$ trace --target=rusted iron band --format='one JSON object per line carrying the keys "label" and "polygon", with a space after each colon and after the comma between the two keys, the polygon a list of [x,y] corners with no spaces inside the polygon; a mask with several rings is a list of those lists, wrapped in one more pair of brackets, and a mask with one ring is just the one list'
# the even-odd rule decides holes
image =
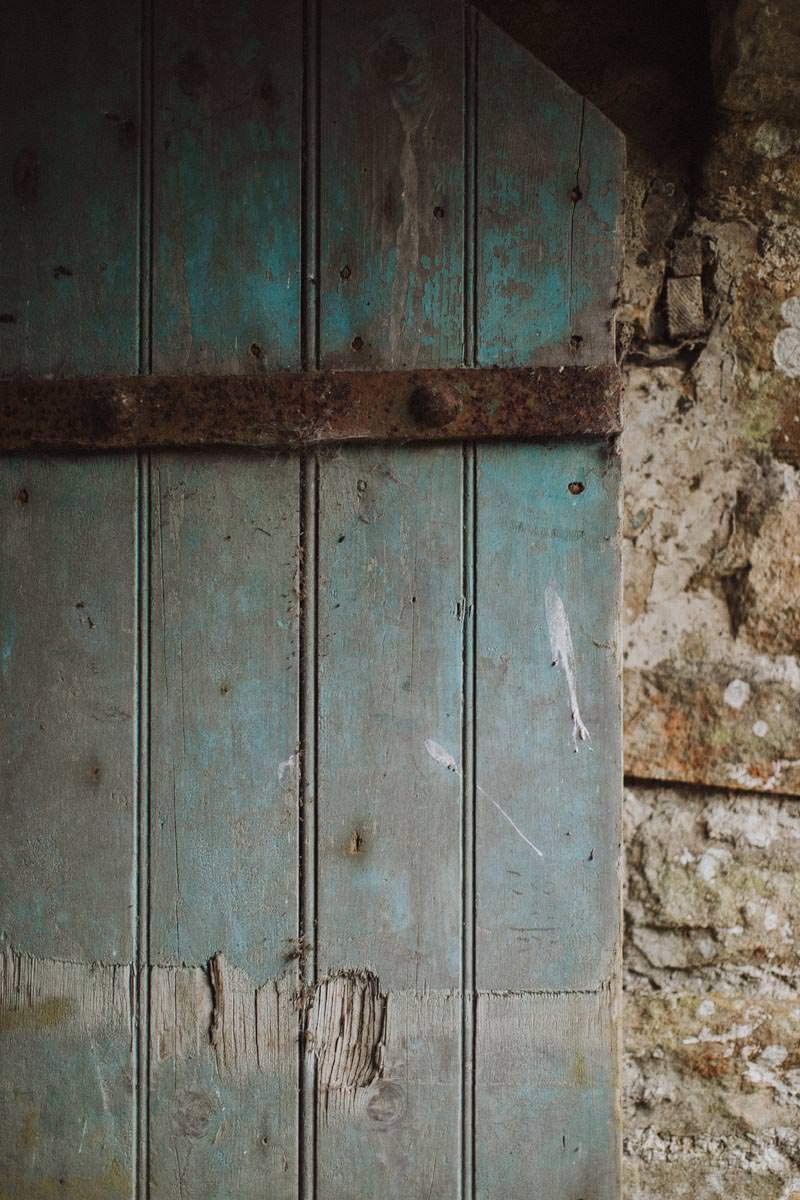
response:
{"label": "rusted iron band", "polygon": [[42,450],[97,451],[215,446],[278,448],[360,440],[384,442],[464,439],[605,436],[620,432],[620,376],[616,367],[564,368],[458,369],[380,372],[330,372],[278,373],[250,376],[133,377],[112,379],[12,380],[0,382],[0,451]]}

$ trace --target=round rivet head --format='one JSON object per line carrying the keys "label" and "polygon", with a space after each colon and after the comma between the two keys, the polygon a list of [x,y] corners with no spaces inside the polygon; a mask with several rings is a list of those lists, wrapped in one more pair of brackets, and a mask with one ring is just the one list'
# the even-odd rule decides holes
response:
{"label": "round rivet head", "polygon": [[417,424],[430,428],[442,428],[450,424],[462,411],[462,401],[460,396],[452,385],[445,383],[433,385],[420,385],[413,392],[410,398],[410,412]]}

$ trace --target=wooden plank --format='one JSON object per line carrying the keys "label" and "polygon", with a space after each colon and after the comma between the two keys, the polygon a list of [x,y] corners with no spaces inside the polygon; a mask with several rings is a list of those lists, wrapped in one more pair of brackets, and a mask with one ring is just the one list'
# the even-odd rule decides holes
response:
{"label": "wooden plank", "polygon": [[321,78],[320,341],[323,366],[352,368],[460,365],[463,352],[463,119],[461,109],[463,78],[463,6],[452,0],[434,7],[417,0],[392,9],[380,0],[353,0],[345,10],[333,0],[323,0],[321,20]]}
{"label": "wooden plank", "polygon": [[0,1196],[68,1194],[128,1196],[132,1163],[132,1082],[130,989],[134,915],[131,909],[135,785],[133,743],[135,597],[133,583],[135,473],[129,458],[84,461],[7,458],[0,460],[0,628],[0,713],[3,753],[0,763],[0,926],[6,940],[0,962],[0,1112],[0,1157],[4,1163]]}
{"label": "wooden plank", "polygon": [[[614,1149],[615,1096],[614,1049],[609,1018],[615,995],[619,922],[620,786],[621,775],[618,640],[618,460],[605,443],[510,445],[478,449],[476,648],[476,986],[480,992],[521,993],[513,1022],[520,1058],[508,1052],[499,1067],[493,1001],[479,1002],[476,1161],[480,1196],[565,1195],[565,1180],[594,1180],[591,1195],[615,1197],[615,1175],[606,1161]],[[562,1045],[563,1057],[540,1088],[530,1086],[543,1045]],[[510,1153],[524,1129],[542,1154]],[[561,1133],[581,1145],[580,1158],[562,1156]],[[592,1019],[574,1024],[583,998],[568,993],[588,993]],[[529,1042],[523,1038],[530,1003],[537,1005]],[[554,993],[542,999],[531,991]]]}
{"label": "wooden plank", "polygon": [[621,233],[618,227],[623,167],[622,137],[597,112],[490,21],[479,18],[477,153],[477,360],[480,365],[595,363],[614,361],[609,307],[618,278]]}
{"label": "wooden plank", "polygon": [[[153,830],[152,957],[167,966],[154,974],[151,995],[151,1189],[154,1197],[295,1196],[297,1192],[298,1014],[294,995],[298,894],[298,609],[299,466],[296,459],[159,455],[153,459]],[[176,2],[156,8],[154,124],[154,257],[153,360],[156,371],[247,374],[300,367],[300,239],[301,13],[287,0],[268,11],[246,0],[223,9],[203,0],[188,5]],[[202,968],[187,975],[181,962]],[[218,952],[217,966],[203,967]]]}
{"label": "wooden plank", "polygon": [[155,6],[154,175],[153,232],[154,245],[153,362],[158,371],[258,373],[266,369],[299,365],[300,251],[301,6],[286,0],[265,6],[250,0],[221,5],[210,0],[171,0]]}
{"label": "wooden plank", "polygon": [[608,988],[597,993],[549,995],[496,993],[479,995],[477,1008],[476,1081],[476,1115],[477,1131],[475,1200],[490,1200],[501,1196],[510,1200],[528,1200],[531,1195],[569,1200],[573,1197],[618,1200],[620,1195],[619,1162],[620,1155],[613,998]]}
{"label": "wooden plank", "polygon": [[[608,980],[614,968],[619,920],[618,897],[620,734],[618,647],[618,569],[617,516],[618,460],[603,442],[549,446],[515,445],[479,448],[477,508],[477,706],[477,784],[482,788],[477,805],[478,988],[591,989]],[[537,855],[495,807],[499,803],[542,853]]]}
{"label": "wooden plank", "polygon": [[[158,1052],[152,1059],[151,1182],[154,1197],[218,1197],[295,1196],[297,1026],[282,1054],[282,1070],[255,1075],[211,1047],[239,994],[247,993],[253,1014],[242,1028],[258,1029],[256,986],[295,972],[293,954],[297,907],[298,596],[297,591],[299,469],[297,459],[162,455],[154,462],[152,479],[151,822],[152,832],[150,946],[152,962],[174,968],[184,963],[201,969],[200,999],[188,1004],[191,1023],[207,1001],[204,1036],[191,1042],[195,1049]],[[227,977],[202,970],[217,952],[232,965]],[[154,1015],[162,1002],[163,978],[150,997]],[[244,1062],[251,1052],[240,1043],[237,1056]],[[192,1114],[204,1113],[199,1130]]]}
{"label": "wooden plank", "polygon": [[410,372],[280,372],[256,378],[233,376],[180,377],[146,376],[108,380],[28,380],[0,382],[0,451],[32,448],[102,450],[128,448],[230,446],[257,448],[286,447],[355,440],[417,441],[480,437],[599,436],[620,430],[621,375],[615,367],[587,368],[545,368],[422,370]]}
{"label": "wooden plank", "polygon": [[623,238],[622,216],[624,199],[625,145],[623,135],[589,101],[584,101],[576,196],[573,207],[570,271],[570,361],[592,364],[614,361],[616,352],[613,312],[622,268]]}
{"label": "wooden plank", "polygon": [[0,175],[11,184],[0,211],[0,374],[98,374],[130,371],[135,362],[136,324],[138,89],[137,15],[135,6],[111,6],[99,0],[87,0],[76,10],[50,0],[34,4],[15,1],[6,6],[0,57],[0,117],[5,134],[0,147]]}
{"label": "wooden plank", "polygon": [[[322,1119],[319,1129],[319,1196],[329,1200],[360,1194],[418,1195],[423,1180],[432,1197],[453,1196],[457,1182],[459,1117],[459,1005],[426,1008],[424,992],[458,987],[461,970],[461,822],[459,777],[438,767],[426,745],[443,744],[459,754],[461,734],[462,567],[461,556],[461,452],[459,448],[380,448],[355,448],[322,459],[319,500],[319,669],[317,962],[320,977],[344,968],[369,967],[394,1005],[407,1006],[410,1015],[394,1023],[383,1075],[340,1120]],[[331,1109],[330,1097],[319,1095],[323,1113]]]}

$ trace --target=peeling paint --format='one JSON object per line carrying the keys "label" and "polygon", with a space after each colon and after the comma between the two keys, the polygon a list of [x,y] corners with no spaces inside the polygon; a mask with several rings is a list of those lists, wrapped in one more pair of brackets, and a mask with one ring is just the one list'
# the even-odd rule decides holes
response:
{"label": "peeling paint", "polygon": [[131,1008],[132,966],[128,964],[81,963],[32,956],[5,945],[0,952],[0,1031],[40,1031],[51,1028],[64,1036],[79,1036],[104,1030],[131,1030]]}
{"label": "peeling paint", "polygon": [[367,1087],[382,1076],[386,1012],[386,997],[381,991],[379,980],[373,973],[365,970],[340,971],[318,982],[312,989],[306,1004],[305,1017],[306,1050],[316,1057],[318,1088],[322,1105],[327,1108],[331,1093],[343,1093],[350,1098],[357,1089]]}
{"label": "peeling paint", "polygon": [[579,751],[579,742],[590,740],[589,732],[582,720],[578,703],[575,655],[570,626],[562,599],[551,582],[547,587],[545,593],[545,607],[552,654],[552,665],[562,667],[568,688],[572,724],[572,734],[575,752]]}

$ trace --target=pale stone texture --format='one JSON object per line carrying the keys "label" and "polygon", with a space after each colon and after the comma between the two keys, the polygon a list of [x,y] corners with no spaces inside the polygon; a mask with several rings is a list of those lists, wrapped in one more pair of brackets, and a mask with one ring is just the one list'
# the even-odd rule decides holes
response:
{"label": "pale stone texture", "polygon": [[788,1198],[800,1183],[800,952],[795,936],[800,888],[797,862],[800,839],[800,804],[795,800],[689,788],[637,786],[626,790],[625,1091],[626,1196],[631,1200],[668,1196]]}
{"label": "pale stone texture", "polygon": [[635,154],[628,182],[627,258],[617,317],[626,375],[626,431],[623,438],[624,507],[627,887],[625,960],[625,1199],[800,1200],[800,836],[800,104],[800,6],[793,0],[712,0],[711,43],[718,106],[715,131],[700,157],[693,201],[683,179]]}

